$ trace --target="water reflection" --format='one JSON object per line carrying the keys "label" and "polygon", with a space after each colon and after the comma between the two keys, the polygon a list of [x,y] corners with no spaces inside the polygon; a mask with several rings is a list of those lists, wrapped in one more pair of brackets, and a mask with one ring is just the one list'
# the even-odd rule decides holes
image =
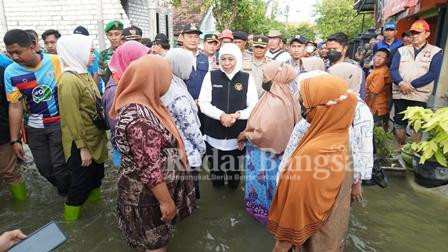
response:
{"label": "water reflection", "polygon": [[[444,251],[448,245],[446,237],[448,233],[448,202],[424,194],[416,193],[405,179],[391,177],[389,188],[369,187],[365,189],[365,202],[353,206],[350,218],[350,226],[346,251]],[[69,235],[69,240],[58,251],[136,251],[129,248],[117,227],[115,212],[115,182],[116,170],[108,166],[106,177],[103,181],[103,197],[100,203],[86,203],[82,209],[81,218],[78,222],[70,224],[62,222],[64,198],[57,195],[56,190],[40,177],[33,166],[25,169],[26,182],[29,192],[29,200],[24,203],[12,202],[8,191],[2,186],[0,192],[0,231],[20,228],[28,234],[51,220],[58,220]],[[193,216],[178,224],[174,237],[169,247],[169,251],[213,251],[217,252],[238,251],[271,251],[274,241],[271,235],[265,231],[264,227],[244,212],[244,192],[242,187],[235,191],[225,188],[214,189],[209,181],[202,181],[199,207]]]}

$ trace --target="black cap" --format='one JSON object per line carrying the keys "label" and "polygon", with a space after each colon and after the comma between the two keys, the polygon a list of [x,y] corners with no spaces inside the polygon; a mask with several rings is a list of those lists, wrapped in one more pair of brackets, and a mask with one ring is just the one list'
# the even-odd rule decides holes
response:
{"label": "black cap", "polygon": [[236,39],[237,39],[245,41],[247,41],[248,38],[246,33],[245,32],[237,31],[235,32],[233,32],[234,41]]}
{"label": "black cap", "polygon": [[306,44],[308,42],[306,38],[304,36],[300,35],[294,35],[290,40],[290,44],[292,44],[294,42],[298,42],[302,44]]}
{"label": "black cap", "polygon": [[215,34],[206,34],[204,37],[204,41],[209,42],[214,42],[219,43],[219,40],[217,35]]}
{"label": "black cap", "polygon": [[154,41],[157,42],[168,42],[168,39],[166,35],[162,33],[160,33],[156,35]]}
{"label": "black cap", "polygon": [[265,36],[259,35],[257,35],[253,37],[253,46],[257,46],[261,47],[266,48],[268,44],[269,38]]}
{"label": "black cap", "polygon": [[202,34],[202,32],[200,31],[198,26],[194,24],[186,24],[183,29],[182,34],[187,33],[195,33]]}
{"label": "black cap", "polygon": [[389,55],[390,57],[391,51],[387,48],[380,48],[375,51],[377,52],[381,52],[379,51],[384,52],[385,52],[389,58]]}
{"label": "black cap", "polygon": [[128,27],[123,30],[122,35],[123,36],[125,40],[140,40],[142,37],[142,30],[138,27],[133,25],[129,27]]}
{"label": "black cap", "polygon": [[82,26],[78,26],[78,28],[77,26],[73,32],[73,34],[79,34],[87,36],[89,36],[89,34],[88,30],[84,27]]}
{"label": "black cap", "polygon": [[406,31],[402,33],[402,37],[406,37],[407,35],[407,37],[411,37],[411,35],[410,31]]}

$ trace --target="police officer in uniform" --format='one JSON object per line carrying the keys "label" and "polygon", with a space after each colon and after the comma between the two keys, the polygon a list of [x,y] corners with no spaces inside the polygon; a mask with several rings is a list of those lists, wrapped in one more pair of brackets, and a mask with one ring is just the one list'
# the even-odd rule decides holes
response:
{"label": "police officer in uniform", "polygon": [[250,74],[253,79],[257,89],[257,93],[260,98],[263,92],[262,86],[263,76],[263,69],[265,65],[272,61],[266,55],[268,48],[268,37],[260,35],[256,35],[253,39],[252,48],[252,55],[249,62],[243,62],[243,71],[250,73]]}
{"label": "police officer in uniform", "polygon": [[206,34],[204,37],[204,53],[208,56],[209,64],[209,68],[210,70],[214,70],[218,69],[217,59],[217,55],[215,54],[218,48],[219,44],[219,40],[217,35],[215,34]]}

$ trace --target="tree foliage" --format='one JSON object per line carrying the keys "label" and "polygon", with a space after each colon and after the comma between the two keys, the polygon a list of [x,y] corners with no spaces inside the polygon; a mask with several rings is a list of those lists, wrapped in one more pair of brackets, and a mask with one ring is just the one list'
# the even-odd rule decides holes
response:
{"label": "tree foliage", "polygon": [[[356,10],[353,7],[354,0],[322,0],[315,5],[315,14],[319,17],[316,21],[317,25],[317,29],[322,38],[326,38],[330,35],[336,32],[345,32],[350,38],[355,36],[361,32],[362,20],[362,15],[358,15]],[[375,25],[373,16],[369,14],[365,14],[364,30]]]}
{"label": "tree foliage", "polygon": [[[219,32],[225,29],[230,29],[233,31],[243,31],[247,33],[260,34],[267,34],[272,29],[279,30],[284,36],[288,38],[295,34],[300,34],[309,39],[313,39],[315,36],[315,28],[311,24],[305,23],[299,24],[298,26],[286,25],[283,23],[274,19],[277,14],[278,8],[278,3],[274,0],[205,0],[201,7],[204,11],[205,10],[212,6],[212,13],[216,21],[216,27]],[[271,12],[267,14],[267,3],[272,2],[273,6]],[[182,0],[176,0],[172,0],[171,4],[179,6]],[[194,1],[192,0],[183,0],[184,1]]]}

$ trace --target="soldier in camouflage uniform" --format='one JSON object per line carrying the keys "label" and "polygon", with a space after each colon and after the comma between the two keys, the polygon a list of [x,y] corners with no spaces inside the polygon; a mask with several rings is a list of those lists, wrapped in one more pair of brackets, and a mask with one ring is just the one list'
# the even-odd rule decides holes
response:
{"label": "soldier in camouflage uniform", "polygon": [[115,51],[122,43],[122,39],[123,23],[119,21],[111,21],[106,25],[104,30],[111,44],[109,48],[102,51],[99,56],[99,72],[100,76],[105,83],[107,83],[111,75],[111,72],[109,68],[108,64],[112,56]]}

